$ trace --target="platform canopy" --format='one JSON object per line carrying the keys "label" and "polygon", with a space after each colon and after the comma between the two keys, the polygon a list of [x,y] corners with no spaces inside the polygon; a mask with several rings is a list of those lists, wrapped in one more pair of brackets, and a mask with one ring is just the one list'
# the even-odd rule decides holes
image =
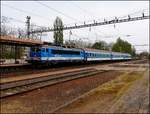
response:
{"label": "platform canopy", "polygon": [[29,38],[18,38],[11,36],[0,36],[0,44],[16,45],[25,46],[30,46],[43,45],[43,42],[41,40]]}

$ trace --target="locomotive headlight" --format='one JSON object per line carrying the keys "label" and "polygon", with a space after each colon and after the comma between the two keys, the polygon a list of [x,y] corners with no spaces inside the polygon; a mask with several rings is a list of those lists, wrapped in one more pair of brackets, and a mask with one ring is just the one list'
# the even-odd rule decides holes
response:
{"label": "locomotive headlight", "polygon": [[33,57],[33,60],[40,60],[40,57]]}

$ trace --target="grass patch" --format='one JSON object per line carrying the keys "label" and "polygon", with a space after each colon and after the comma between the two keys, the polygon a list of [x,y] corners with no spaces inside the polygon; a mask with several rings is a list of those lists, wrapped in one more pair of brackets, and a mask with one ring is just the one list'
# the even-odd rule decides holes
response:
{"label": "grass patch", "polygon": [[116,98],[118,98],[123,95],[124,92],[131,86],[133,82],[141,78],[142,77],[142,73],[140,72],[133,72],[131,73],[126,73],[113,80],[109,82],[104,84],[96,89],[96,91],[93,91],[95,92],[91,94],[94,95],[101,95],[112,94],[112,95],[114,94]]}
{"label": "grass patch", "polygon": [[118,92],[116,95],[116,98],[120,98],[124,93],[125,91],[129,89],[129,88],[133,83],[135,81],[141,78],[142,78],[142,73],[140,72],[141,73],[137,72],[134,72],[130,73],[126,75],[125,75],[121,78],[121,82],[124,83],[122,87]]}
{"label": "grass patch", "polygon": [[122,81],[126,83],[129,83],[134,81],[142,77],[141,75],[137,74],[132,74],[134,75],[129,74],[127,75],[123,77],[122,76]]}

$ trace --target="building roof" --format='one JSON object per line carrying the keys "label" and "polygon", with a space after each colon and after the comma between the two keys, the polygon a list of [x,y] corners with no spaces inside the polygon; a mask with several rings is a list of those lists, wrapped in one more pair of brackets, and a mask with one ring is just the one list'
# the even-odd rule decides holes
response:
{"label": "building roof", "polygon": [[0,36],[0,43],[11,44],[25,45],[42,45],[43,43],[41,40],[29,38],[18,38],[11,36]]}

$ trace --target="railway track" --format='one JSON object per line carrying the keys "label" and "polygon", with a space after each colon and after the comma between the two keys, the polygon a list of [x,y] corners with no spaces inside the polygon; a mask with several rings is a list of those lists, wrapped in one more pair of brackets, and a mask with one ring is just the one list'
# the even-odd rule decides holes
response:
{"label": "railway track", "polygon": [[3,78],[15,75],[15,76],[19,75],[19,76],[23,74],[31,74],[35,73],[48,72],[53,71],[62,70],[70,68],[72,69],[73,68],[80,68],[89,66],[102,65],[115,63],[126,62],[124,61],[103,61],[99,62],[85,63],[87,64],[79,63],[74,63],[74,64],[72,63],[68,64],[70,63],[60,64],[54,65],[47,67],[49,66],[41,66],[35,65],[37,66],[32,66],[31,64],[25,65],[18,65],[14,66],[16,65],[11,66],[10,64],[10,66],[8,65],[0,66],[1,78]]}
{"label": "railway track", "polygon": [[13,96],[14,95],[19,94],[30,91],[36,89],[52,85],[67,81],[72,80],[79,78],[82,78],[98,74],[98,73],[107,72],[105,71],[101,71],[93,69],[89,68],[91,69],[80,70],[69,72],[61,74],[49,75],[41,77],[40,77],[29,79],[14,81],[5,83],[1,83],[0,86],[1,86],[0,91],[1,95],[0,98],[4,98],[9,96]]}
{"label": "railway track", "polygon": [[[92,67],[88,68],[88,67],[86,68],[81,70],[77,70],[64,73],[53,74],[49,74],[42,76],[30,78],[26,78],[21,80],[17,80],[2,82],[1,80],[0,87],[1,87],[0,90],[1,95],[0,98],[4,98],[5,97],[14,95],[29,91],[40,88],[51,85],[67,81],[79,78],[90,76],[94,75],[98,73],[107,72],[104,70],[99,70],[101,71],[91,68]],[[113,64],[111,63],[106,63],[109,64]],[[105,62],[103,65],[106,64]],[[91,67],[93,65],[92,63]],[[80,68],[82,66],[81,64]],[[132,62],[131,60],[130,62]]]}

